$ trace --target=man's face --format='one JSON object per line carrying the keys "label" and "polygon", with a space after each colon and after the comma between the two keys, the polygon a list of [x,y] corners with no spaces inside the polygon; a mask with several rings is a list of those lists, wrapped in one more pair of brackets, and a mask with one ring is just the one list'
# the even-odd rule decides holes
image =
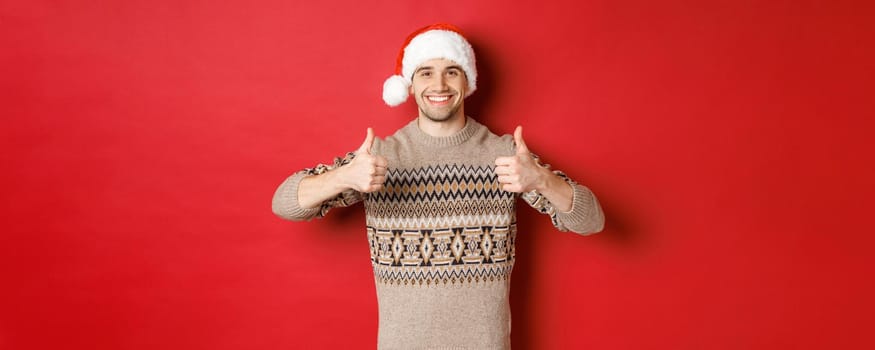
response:
{"label": "man's face", "polygon": [[410,93],[414,95],[420,111],[419,115],[436,122],[445,121],[455,117],[464,117],[463,103],[468,85],[467,79],[463,69],[459,65],[452,61],[444,59],[432,59],[419,66],[413,75]]}

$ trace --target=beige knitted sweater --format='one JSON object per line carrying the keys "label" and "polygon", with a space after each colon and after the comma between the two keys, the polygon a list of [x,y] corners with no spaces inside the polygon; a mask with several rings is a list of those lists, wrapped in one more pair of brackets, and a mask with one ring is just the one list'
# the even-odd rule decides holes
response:
{"label": "beige knitted sweater", "polygon": [[[501,190],[494,172],[495,157],[514,155],[513,139],[510,135],[497,136],[469,117],[465,127],[453,136],[434,137],[420,131],[415,120],[384,140],[376,139],[370,153],[385,157],[389,164],[386,182],[380,191],[368,194],[349,190],[326,202],[319,208],[305,209],[297,204],[297,186],[304,176],[325,172],[349,162],[354,155],[339,158],[331,165],[322,165],[297,172],[279,186],[273,200],[274,212],[286,219],[301,220],[324,216],[331,208],[365,201],[367,232],[379,306],[378,349],[510,349],[510,325],[509,288],[514,259],[514,244],[516,233],[515,194]],[[554,171],[574,187],[572,209],[566,213],[555,210],[547,199],[535,192],[521,194],[524,201],[542,213],[549,215],[556,228],[586,234],[600,231],[604,221],[603,213],[595,197],[589,189],[572,181],[560,172]]]}

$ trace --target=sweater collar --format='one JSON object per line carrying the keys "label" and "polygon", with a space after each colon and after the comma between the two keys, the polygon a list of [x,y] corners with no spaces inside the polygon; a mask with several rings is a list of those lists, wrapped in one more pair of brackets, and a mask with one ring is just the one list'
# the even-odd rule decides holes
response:
{"label": "sweater collar", "polygon": [[414,141],[430,147],[440,147],[460,145],[466,141],[483,126],[472,118],[466,116],[466,123],[464,127],[453,135],[442,137],[438,137],[432,136],[422,131],[418,125],[417,119],[414,119],[407,127],[410,131],[411,136]]}

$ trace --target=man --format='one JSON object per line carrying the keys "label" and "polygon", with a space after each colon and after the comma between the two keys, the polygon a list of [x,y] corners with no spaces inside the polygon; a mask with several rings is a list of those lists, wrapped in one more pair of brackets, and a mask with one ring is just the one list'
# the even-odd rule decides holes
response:
{"label": "man", "polygon": [[329,165],[322,165],[297,172],[280,185],[273,199],[273,212],[282,218],[298,220],[324,216],[331,208],[365,201],[367,232],[379,304],[378,348],[383,349],[509,349],[510,345],[509,283],[514,260],[515,220],[515,201],[517,193],[531,206],[550,217],[556,228],[586,234],[601,231],[605,219],[592,191],[541,165],[523,141],[521,126],[512,135],[497,136],[464,113],[464,99],[476,89],[477,75],[473,50],[457,28],[447,24],[437,24],[420,29],[409,36],[399,56],[395,75],[385,81],[383,99],[390,106],[400,105],[412,94],[419,108],[418,117],[384,140],[376,138],[369,127],[365,140],[357,150]]}

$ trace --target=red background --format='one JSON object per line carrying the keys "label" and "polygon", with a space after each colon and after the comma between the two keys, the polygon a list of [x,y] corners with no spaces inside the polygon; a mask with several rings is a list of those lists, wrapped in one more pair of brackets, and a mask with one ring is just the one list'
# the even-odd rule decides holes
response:
{"label": "red background", "polygon": [[589,238],[553,230],[547,218],[521,206],[517,261],[512,292],[514,349],[777,349],[872,348],[875,318],[872,251],[873,133],[873,7],[866,1],[618,1],[512,2],[501,1],[400,3],[264,1],[5,1],[0,1],[0,71],[2,180],[0,258],[0,348],[183,349],[373,348],[376,342],[377,308],[360,206],[333,212],[326,220],[292,224],[275,218],[269,208],[274,189],[288,174],[357,148],[369,125],[384,137],[415,116],[413,102],[392,110],[379,97],[403,38],[416,27],[445,20],[463,27],[479,54],[480,90],[468,100],[467,112],[502,134],[521,124],[531,150],[598,193],[608,217],[605,231]]}

